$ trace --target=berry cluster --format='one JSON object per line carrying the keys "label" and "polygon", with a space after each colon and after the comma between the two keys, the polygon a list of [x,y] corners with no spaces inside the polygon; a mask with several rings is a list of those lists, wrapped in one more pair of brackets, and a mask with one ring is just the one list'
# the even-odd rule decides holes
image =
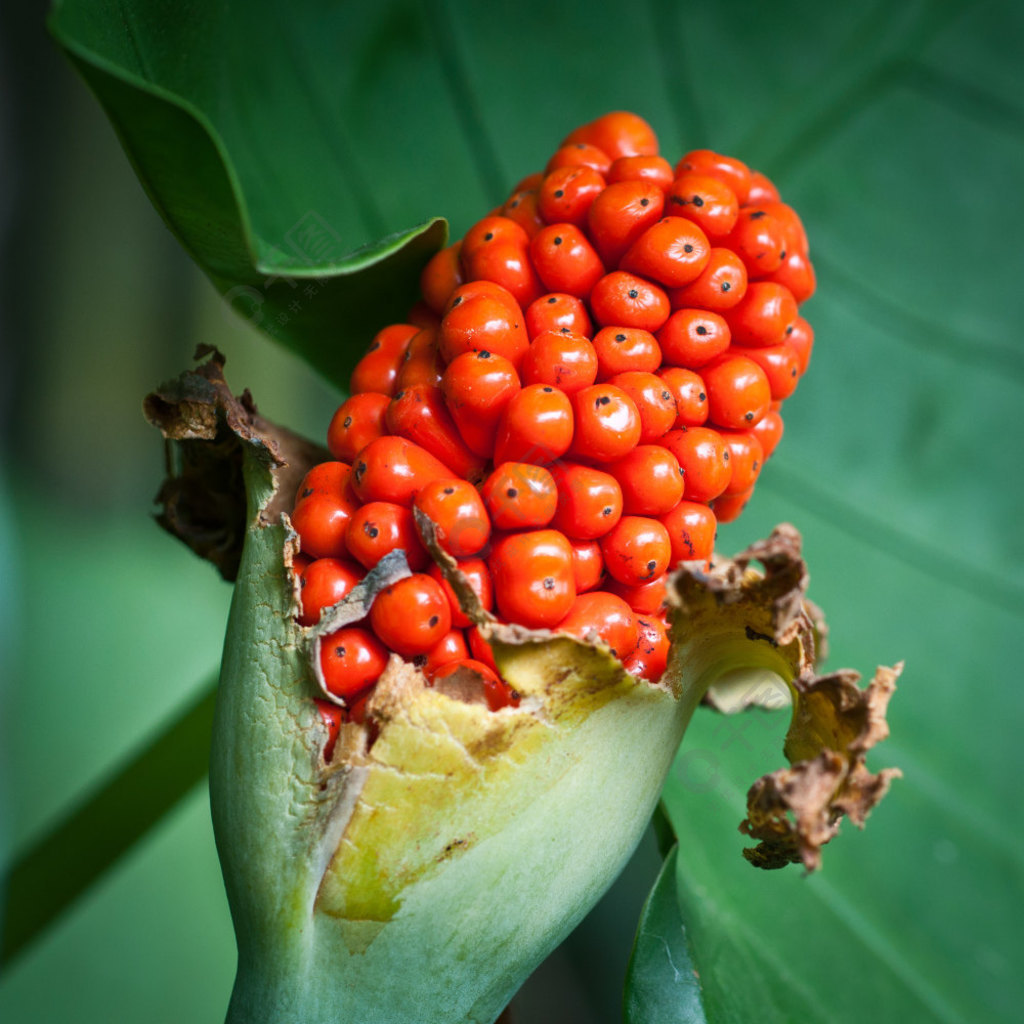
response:
{"label": "berry cluster", "polygon": [[392,652],[417,663],[430,681],[467,668],[482,678],[492,710],[518,701],[499,676],[490,649],[465,615],[418,535],[414,507],[436,524],[437,537],[497,619],[602,640],[636,676],[658,680],[669,651],[663,602],[667,572],[682,560],[711,560],[717,522],[737,517],[783,431],[779,409],[807,367],[814,335],[797,308],[815,289],[802,222],[765,176],[708,149],[689,152],[673,168],[661,155],[649,124],[619,111],[572,131],[541,172],[523,179],[507,201],[430,260],[421,277],[422,298],[405,322],[381,329],[351,375],[351,394],[331,420],[326,441],[335,460],[313,468],[302,484],[292,520],[301,541],[302,625],[313,625],[389,551],[403,549],[414,574],[378,594],[365,621],[323,639],[321,665],[326,686],[346,707],[321,702],[328,725],[362,718],[367,697]]}

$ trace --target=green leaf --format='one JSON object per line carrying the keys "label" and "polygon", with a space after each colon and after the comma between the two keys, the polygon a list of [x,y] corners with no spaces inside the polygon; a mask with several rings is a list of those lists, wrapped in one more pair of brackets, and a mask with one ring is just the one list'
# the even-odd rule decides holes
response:
{"label": "green leaf", "polygon": [[130,849],[207,775],[215,689],[211,683],[200,697],[155,736],[150,736],[138,751],[58,825],[21,854],[0,878],[0,891],[5,893],[0,961],[6,968],[39,934]]}
{"label": "green leaf", "polygon": [[700,981],[692,959],[685,925],[680,914],[677,886],[678,846],[672,846],[642,911],[627,974],[625,992],[625,1019],[628,1024],[708,1024],[701,998]]}
{"label": "green leaf", "polygon": [[[325,48],[296,74],[295,23],[269,8],[262,15],[227,4],[182,3],[168,19],[160,3],[83,3],[67,0],[56,7],[49,26],[107,112],[146,191],[170,229],[238,313],[300,354],[338,387],[346,388],[350,370],[375,330],[403,317],[417,296],[419,274],[428,257],[446,242],[447,225],[433,217],[406,231],[373,213],[373,189],[360,178],[355,157],[344,146],[345,127],[333,120],[315,79],[333,53]],[[223,75],[210,74],[214,55],[231,69]],[[264,67],[264,54],[279,62]]]}

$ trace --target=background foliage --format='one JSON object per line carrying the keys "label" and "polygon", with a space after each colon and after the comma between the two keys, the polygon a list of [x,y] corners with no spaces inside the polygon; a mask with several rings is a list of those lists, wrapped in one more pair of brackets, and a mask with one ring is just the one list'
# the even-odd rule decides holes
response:
{"label": "background foliage", "polygon": [[[750,991],[764,993],[763,1020],[797,994],[800,1020],[831,1020],[855,1006],[857,1020],[1011,1021],[1022,1000],[1019,742],[1024,720],[1015,656],[1024,608],[1020,402],[1024,385],[1020,233],[1024,223],[1024,105],[1020,66],[1024,10],[1013,2],[809,3],[490,4],[396,0],[376,5],[324,5],[320,23],[238,14],[217,59],[250,69],[247,85],[220,114],[248,169],[253,220],[272,241],[312,209],[351,248],[437,215],[449,217],[456,237],[579,122],[612,108],[636,109],[654,124],[670,157],[701,144],[739,155],[773,177],[807,222],[820,288],[807,310],[819,338],[810,376],[787,408],[787,435],[744,518],[722,531],[721,548],[734,551],[784,518],[801,527],[813,576],[811,595],[830,613],[833,667],[908,660],[892,710],[893,737],[873,759],[906,772],[861,836],[849,828],[827,851],[821,877],[754,873],[739,856],[743,789],[758,773],[775,767],[783,723],[758,714],[727,720],[698,716],[666,791],[680,838],[678,885],[712,1011],[743,1020]],[[45,36],[39,5],[3,9],[2,193],[3,468],[0,495],[5,853],[23,850],[199,692],[217,661],[229,590],[146,519],[160,478],[160,443],[137,412],[142,394],[188,365],[197,341],[221,346],[234,387],[249,386],[266,413],[319,437],[339,396],[224,306],[155,215],[98,107]],[[217,1020],[229,992],[234,950],[201,786],[0,978],[0,1019],[16,1021]],[[521,996],[524,1020],[611,1021],[639,906],[657,868],[652,843],[621,884]],[[280,96],[257,71],[287,62],[301,88]],[[308,160],[310,140],[330,138],[330,148]],[[317,190],[333,175],[356,189]]]}

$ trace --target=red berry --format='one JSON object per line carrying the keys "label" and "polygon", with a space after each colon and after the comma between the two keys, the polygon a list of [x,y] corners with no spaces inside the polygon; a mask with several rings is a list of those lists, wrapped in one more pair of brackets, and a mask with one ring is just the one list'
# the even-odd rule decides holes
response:
{"label": "red berry", "polygon": [[443,362],[440,356],[437,338],[437,328],[422,328],[411,340],[404,354],[391,394],[396,394],[406,388],[422,385],[433,386],[439,382],[443,369]]}
{"label": "red berry", "polygon": [[538,190],[536,186],[516,190],[501,208],[502,215],[518,223],[531,239],[544,225],[544,221],[539,212],[538,205]]}
{"label": "red berry", "polygon": [[342,403],[332,418],[327,430],[327,447],[336,458],[350,463],[362,449],[373,440],[387,432],[385,416],[390,400],[389,395],[373,392],[363,392],[351,396]]}
{"label": "red berry", "polygon": [[343,600],[364,576],[360,566],[350,561],[331,558],[321,558],[311,561],[301,574],[301,614],[298,622],[305,626],[315,625],[319,620],[323,609],[331,607]]}
{"label": "red berry", "polygon": [[[468,256],[463,246],[462,261],[468,281],[486,280],[499,284],[511,293],[521,307],[527,306],[545,291],[530,260],[528,245],[504,241],[483,245]],[[526,237],[526,232],[513,221],[507,221]]]}
{"label": "red berry", "polygon": [[323,759],[330,763],[344,716],[344,709],[335,703],[321,699],[316,699],[315,703],[319,712],[321,720],[328,733],[328,737],[323,749]]}
{"label": "red berry", "polygon": [[571,395],[595,382],[598,372],[598,357],[592,342],[582,335],[569,331],[543,331],[535,337],[523,362],[522,369],[524,384],[546,384],[556,387],[567,395]]}
{"label": "red berry", "polygon": [[655,281],[667,288],[683,287],[696,279],[708,263],[711,246],[706,235],[698,225],[685,217],[667,216],[650,226],[630,247],[620,262],[621,268]]}
{"label": "red berry", "polygon": [[465,480],[436,480],[428,483],[418,492],[413,503],[415,508],[427,516],[436,527],[436,538],[441,548],[458,560],[467,558],[480,552],[488,543],[491,533],[491,525],[482,498],[474,486]]}
{"label": "red berry", "polygon": [[689,501],[706,502],[716,497],[725,490],[731,477],[728,449],[719,432],[706,427],[693,427],[682,430],[674,430],[665,435],[661,442],[676,457],[684,476],[684,498]]}
{"label": "red berry", "polygon": [[503,216],[490,215],[481,219],[468,230],[462,239],[461,254],[463,261],[471,258],[479,251],[504,244],[508,244],[524,249],[529,243],[529,236],[522,226],[514,221]]}
{"label": "red berry", "polygon": [[370,622],[376,636],[391,649],[406,658],[429,652],[451,628],[451,613],[448,599],[441,587],[433,578],[424,574],[413,574],[386,588],[377,595],[370,609]]}
{"label": "red berry", "polygon": [[703,425],[707,421],[708,413],[707,397],[703,379],[694,371],[680,367],[667,366],[658,371],[658,375],[672,395],[675,401],[677,416],[672,426],[678,428]]}
{"label": "red berry", "polygon": [[609,184],[625,181],[639,181],[655,185],[664,191],[669,188],[673,180],[673,170],[668,161],[658,155],[635,155],[622,157],[613,161],[605,176]]}
{"label": "red berry", "polygon": [[797,352],[789,345],[781,345],[756,348],[747,348],[743,350],[745,356],[758,364],[764,372],[769,384],[772,401],[781,401],[791,396],[798,384],[800,373],[799,369],[800,361]]}
{"label": "red berry", "polygon": [[554,516],[558,499],[556,484],[550,472],[544,467],[522,462],[504,462],[499,465],[483,484],[481,494],[494,527],[500,530],[519,530],[547,526]]}
{"label": "red berry", "polygon": [[730,522],[736,519],[742,512],[752,495],[752,489],[733,495],[724,495],[716,499],[713,504],[718,522]]}
{"label": "red berry", "polygon": [[585,224],[590,205],[605,187],[605,177],[591,167],[559,167],[546,175],[538,190],[538,209],[543,219],[549,224],[569,223],[579,225]]}
{"label": "red berry", "polygon": [[731,335],[729,325],[721,315],[704,310],[683,308],[676,310],[669,318],[659,333],[658,337],[666,363],[691,369],[699,369],[726,351],[730,345]]}
{"label": "red berry", "polygon": [[414,571],[425,568],[430,560],[419,539],[411,509],[398,504],[381,501],[370,501],[362,505],[354,512],[348,525],[345,538],[346,546],[351,556],[367,569],[373,568],[385,554],[395,550],[403,550],[408,563]]}
{"label": "red berry", "polygon": [[562,292],[581,298],[586,298],[605,271],[600,258],[579,226],[569,223],[556,223],[539,230],[530,243],[530,257],[543,284],[549,291]]}
{"label": "red berry", "polygon": [[783,434],[783,421],[781,415],[776,410],[771,410],[750,430],[761,442],[765,460],[769,458],[777,446]]}
{"label": "red berry", "polygon": [[730,187],[741,205],[747,202],[751,183],[751,172],[744,163],[736,159],[722,155],[708,149],[697,149],[685,154],[675,167],[676,177],[686,174],[696,174],[716,178]]}
{"label": "red berry", "polygon": [[740,211],[736,224],[723,243],[734,251],[743,261],[751,278],[756,278],[773,272],[779,268],[786,254],[785,225],[760,207],[752,206],[743,206]]}
{"label": "red berry", "polygon": [[[487,351],[507,358],[517,370],[529,346],[523,315],[517,303],[514,310],[499,298],[492,295],[477,294],[461,297],[444,316],[438,336],[439,347],[442,358],[449,363],[462,353],[470,351]],[[512,295],[506,292],[511,301]]]}
{"label": "red berry", "polygon": [[560,389],[544,384],[530,384],[519,391],[507,404],[499,422],[494,453],[494,463],[499,464],[509,461],[543,464],[555,461],[567,452],[573,439],[574,422],[573,409],[569,398]]}
{"label": "red berry", "polygon": [[676,506],[683,497],[684,481],[678,461],[670,451],[660,445],[640,444],[621,460],[608,464],[607,469],[619,483],[623,498],[623,511],[626,515],[641,516],[658,516],[666,513]]}
{"label": "red berry", "polygon": [[752,490],[763,466],[764,456],[760,440],[750,431],[723,431],[722,435],[730,453],[731,478],[728,486],[721,497],[729,497],[748,492]]}
{"label": "red berry", "polygon": [[718,312],[732,308],[742,299],[749,284],[745,263],[734,253],[725,247],[711,247],[708,261],[700,275],[689,284],[681,288],[672,290],[669,294],[671,305],[674,310],[689,307]]}
{"label": "red berry", "polygon": [[688,173],[677,178],[667,192],[667,205],[671,213],[691,220],[700,227],[708,238],[717,238],[729,234],[735,224],[739,214],[739,203],[733,190],[720,179],[704,175]]}
{"label": "red berry", "polygon": [[[459,562],[458,567],[479,600],[481,607],[487,611],[492,610],[494,605],[493,587],[489,570],[486,561],[481,558],[470,558]],[[455,592],[445,578],[437,564],[430,566],[429,575],[439,583],[449,601],[453,627],[466,628],[470,626],[470,620],[462,610]]]}
{"label": "red berry", "polygon": [[496,542],[488,559],[499,612],[506,619],[533,628],[551,628],[564,618],[576,596],[571,545],[563,534],[552,528],[506,535]]}
{"label": "red berry", "polygon": [[375,392],[389,395],[393,394],[398,373],[406,350],[412,338],[420,330],[414,324],[392,324],[377,333],[371,342],[367,352],[356,365],[350,379],[350,393]]}
{"label": "red berry", "polygon": [[737,430],[752,426],[768,412],[772,399],[768,378],[760,365],[745,356],[726,353],[702,368],[701,374],[707,390],[710,422],[717,426]]}
{"label": "red berry", "polygon": [[456,475],[434,456],[420,446],[401,437],[385,436],[374,441],[362,451],[354,464],[352,474],[352,487],[362,502],[383,501],[410,507],[416,493],[431,480],[452,478]]}
{"label": "red berry", "polygon": [[574,295],[556,292],[541,297],[533,302],[525,312],[527,330],[532,343],[541,334],[546,331],[575,333],[589,338],[592,333],[592,326],[588,312],[582,301]]}
{"label": "red berry", "polygon": [[814,345],[814,336],[813,327],[802,317],[798,316],[786,331],[783,342],[796,353],[798,360],[798,369],[801,376],[805,373],[808,367]]}
{"label": "red berry", "polygon": [[434,671],[430,681],[434,685],[457,672],[475,672],[481,679],[488,708],[493,712],[506,706],[519,706],[519,697],[503,679],[484,661],[468,658],[449,662]]}
{"label": "red berry", "polygon": [[632,652],[637,642],[637,626],[634,614],[625,601],[613,594],[601,590],[578,595],[564,619],[555,626],[558,632],[566,633],[584,641],[600,641],[610,648],[613,655],[621,660]]}
{"label": "red berry", "polygon": [[521,388],[519,375],[510,360],[485,350],[463,353],[451,361],[445,371],[440,384],[448,410],[466,446],[477,456],[486,457],[492,453],[501,415],[508,403]]}
{"label": "red berry", "polygon": [[573,556],[573,569],[577,594],[581,594],[597,587],[604,575],[604,565],[599,542],[595,540],[581,540],[569,538]]}
{"label": "red berry", "polygon": [[641,420],[636,406],[623,390],[607,382],[586,387],[572,396],[575,424],[571,450],[574,456],[601,462],[613,461],[622,458],[638,444],[641,434]]}
{"label": "red berry", "polygon": [[292,526],[299,535],[301,550],[312,558],[345,558],[348,553],[345,543],[345,535],[348,524],[358,504],[345,496],[317,492],[301,499],[296,505],[291,517]]}
{"label": "red berry", "polygon": [[765,276],[763,280],[770,281],[785,286],[792,294],[797,303],[801,304],[812,296],[816,288],[816,279],[814,270],[809,258],[798,250],[787,253],[786,257],[778,269],[772,273]]}
{"label": "red berry", "polygon": [[621,389],[633,402],[640,416],[641,428],[639,444],[645,445],[656,441],[675,425],[677,414],[676,402],[672,392],[658,375],[648,372],[628,371],[609,378],[608,383]]}
{"label": "red berry", "polygon": [[568,462],[560,462],[551,468],[558,487],[558,505],[552,524],[571,539],[593,540],[601,537],[617,523],[622,513],[623,501],[620,485],[611,474],[589,466]]}
{"label": "red berry", "polygon": [[624,668],[631,673],[653,682],[658,681],[665,670],[670,649],[670,642],[665,625],[657,617],[640,615],[636,616],[638,638],[636,647],[630,656],[624,661]]}
{"label": "red berry", "polygon": [[643,278],[624,271],[615,271],[604,276],[598,281],[590,295],[590,303],[595,319],[600,325],[634,327],[656,333],[669,318],[670,308],[668,297],[662,289]]}
{"label": "red berry", "polygon": [[440,387],[422,385],[408,388],[397,393],[389,405],[386,416],[387,427],[392,434],[414,442],[434,456],[459,476],[477,480],[482,473],[485,460],[471,451],[462,439],[449,411]]}
{"label": "red berry", "polygon": [[339,461],[330,461],[317,464],[307,472],[297,490],[296,503],[315,494],[323,494],[336,497],[353,497],[350,486],[352,468],[348,463]]}
{"label": "red berry", "polygon": [[608,582],[607,589],[623,599],[634,612],[651,616],[663,614],[667,595],[667,572],[648,581],[633,585],[627,585],[613,579]]}
{"label": "red berry", "polygon": [[469,658],[469,649],[463,631],[458,628],[454,628],[447,633],[425,654],[416,656],[415,662],[421,667],[424,674],[431,680],[442,667],[451,663],[465,660]]}
{"label": "red berry", "polygon": [[388,652],[379,639],[367,630],[357,627],[345,627],[321,638],[320,665],[326,688],[330,693],[348,702],[377,681],[387,665]]}
{"label": "red berry", "polygon": [[604,152],[613,160],[625,156],[644,155],[658,155],[658,143],[656,135],[651,127],[644,119],[633,113],[622,111],[616,111],[604,115],[575,129],[563,140],[563,145],[581,142],[595,146]]}
{"label": "red berry", "polygon": [[785,339],[787,331],[795,322],[799,316],[795,299],[783,285],[767,281],[754,281],[749,284],[743,299],[724,315],[730,326],[733,341],[736,345],[762,347],[781,344]]}
{"label": "red berry", "polygon": [[664,193],[657,184],[645,181],[630,180],[611,184],[595,199],[589,210],[587,226],[589,236],[607,268],[615,267],[632,243],[662,216],[665,204]]}
{"label": "red berry", "polygon": [[460,260],[461,241],[443,248],[430,259],[423,269],[420,279],[420,289],[424,300],[430,309],[439,315],[443,314],[446,303],[453,290],[465,281]]}
{"label": "red berry", "polygon": [[748,204],[757,204],[769,201],[779,200],[779,191],[767,176],[760,172],[751,170],[750,189],[747,199]]}
{"label": "red berry", "polygon": [[664,573],[671,562],[671,544],[667,528],[656,519],[643,516],[624,515],[612,530],[601,539],[601,548],[606,570],[615,579],[624,584],[633,585],[648,582]]}
{"label": "red berry", "polygon": [[665,526],[668,532],[672,549],[671,563],[674,567],[683,561],[698,561],[709,562],[713,554],[717,523],[715,514],[706,504],[684,500],[671,511],[660,518],[660,522]]}
{"label": "red berry", "polygon": [[545,174],[562,167],[584,166],[589,167],[601,174],[605,175],[612,163],[611,158],[602,150],[583,141],[561,146],[550,158],[545,168]]}

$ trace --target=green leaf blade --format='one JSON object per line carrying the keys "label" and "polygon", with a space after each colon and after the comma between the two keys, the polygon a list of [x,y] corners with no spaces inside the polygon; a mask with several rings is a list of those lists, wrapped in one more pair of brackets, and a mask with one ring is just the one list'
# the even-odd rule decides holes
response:
{"label": "green leaf blade", "polygon": [[700,983],[692,958],[685,925],[680,914],[677,890],[678,846],[672,846],[642,911],[627,974],[625,993],[625,1024],[709,1024],[702,1003]]}

